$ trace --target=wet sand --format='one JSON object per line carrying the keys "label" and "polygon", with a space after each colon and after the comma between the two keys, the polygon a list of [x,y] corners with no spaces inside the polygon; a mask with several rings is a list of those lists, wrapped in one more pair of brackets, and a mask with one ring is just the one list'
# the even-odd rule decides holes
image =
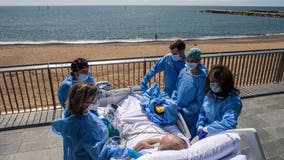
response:
{"label": "wet sand", "polygon": [[[0,45],[0,66],[23,65],[47,63],[58,62],[69,62],[78,57],[83,57],[89,60],[113,59],[120,58],[144,57],[155,56],[161,56],[169,52],[168,46],[172,42],[153,41],[155,42],[125,43],[116,43],[94,44],[54,44],[32,45]],[[194,40],[186,41],[186,49],[193,47],[199,47],[204,54],[215,52],[241,51],[250,50],[254,50],[275,49],[284,48],[284,35],[282,36],[271,36],[255,37],[245,38],[201,40]]]}

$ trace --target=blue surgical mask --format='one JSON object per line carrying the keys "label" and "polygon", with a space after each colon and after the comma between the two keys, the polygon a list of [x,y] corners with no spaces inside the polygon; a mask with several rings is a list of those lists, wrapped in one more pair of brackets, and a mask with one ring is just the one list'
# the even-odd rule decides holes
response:
{"label": "blue surgical mask", "polygon": [[196,67],[198,63],[194,63],[190,62],[192,63],[185,63],[185,66],[188,71],[190,71],[196,68]]}
{"label": "blue surgical mask", "polygon": [[172,59],[175,61],[179,61],[180,59],[180,58],[179,54],[175,55],[172,54]]}
{"label": "blue surgical mask", "polygon": [[214,83],[210,82],[210,89],[215,93],[220,93],[221,92],[221,88],[219,87],[217,83]]}
{"label": "blue surgical mask", "polygon": [[79,74],[78,79],[80,81],[86,81],[88,79],[88,75],[86,74]]}

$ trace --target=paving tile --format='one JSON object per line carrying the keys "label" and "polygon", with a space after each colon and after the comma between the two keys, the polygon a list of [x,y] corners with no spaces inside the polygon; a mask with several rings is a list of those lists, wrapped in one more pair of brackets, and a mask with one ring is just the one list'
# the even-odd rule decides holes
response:
{"label": "paving tile", "polygon": [[49,149],[35,150],[37,151],[26,152],[22,152],[11,155],[11,156],[9,160],[42,160],[58,160],[62,159],[62,150],[59,148],[47,148]]}
{"label": "paving tile", "polygon": [[3,160],[11,160],[11,156],[9,155],[0,155],[0,159]]}
{"label": "paving tile", "polygon": [[12,143],[8,144],[1,144],[0,147],[0,154],[3,155],[7,155],[15,153],[17,153],[19,149],[20,143]]}
{"label": "paving tile", "polygon": [[[283,153],[284,149],[284,138],[280,139],[279,139],[272,141],[264,143],[262,145],[265,155],[267,159],[277,156]],[[265,138],[264,136],[263,138]]]}
{"label": "paving tile", "polygon": [[0,145],[11,144],[17,143],[21,143],[21,137],[20,139],[22,132],[1,132],[0,137]]}
{"label": "paving tile", "polygon": [[284,109],[279,109],[281,110],[274,111],[272,112],[259,114],[259,115],[261,118],[263,120],[269,124],[270,126],[279,127],[284,126]]}

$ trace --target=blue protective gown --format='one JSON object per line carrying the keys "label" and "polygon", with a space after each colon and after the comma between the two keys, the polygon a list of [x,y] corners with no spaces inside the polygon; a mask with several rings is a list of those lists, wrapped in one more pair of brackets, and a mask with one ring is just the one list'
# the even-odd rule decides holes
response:
{"label": "blue protective gown", "polygon": [[[195,138],[196,132],[196,123],[198,118],[198,114],[200,110],[205,94],[205,86],[207,75],[207,73],[202,70],[201,69],[194,74],[189,74],[187,69],[185,68],[180,71],[180,72],[177,83],[177,87],[176,98],[174,95],[172,99],[176,99],[176,102],[181,111],[181,113],[190,131],[192,139],[194,136]],[[201,65],[201,63],[198,64]]]}
{"label": "blue protective gown", "polygon": [[[68,74],[64,80],[60,85],[58,91],[58,98],[61,105],[65,110],[66,106],[65,103],[68,97],[69,93],[69,92],[74,85],[79,82],[78,80],[74,80],[71,74]],[[94,84],[94,79],[90,73],[88,73],[88,79],[84,82],[87,82],[91,84]]]}
{"label": "blue protective gown", "polygon": [[178,75],[180,71],[184,66],[185,62],[184,60],[174,61],[171,56],[172,56],[172,53],[168,53],[170,54],[167,54],[157,61],[151,69],[142,79],[141,84],[143,84],[147,85],[147,84],[151,79],[154,75],[160,72],[164,71],[164,92],[166,92],[170,97],[172,93],[176,88],[176,83]]}
{"label": "blue protective gown", "polygon": [[208,131],[209,134],[213,134],[221,132],[230,129],[235,129],[237,125],[238,117],[240,115],[242,107],[242,103],[240,98],[238,94],[235,91],[231,92],[229,96],[224,99],[216,96],[215,94],[210,91],[205,97],[201,108],[198,121],[196,127],[200,126],[207,127]]}
{"label": "blue protective gown", "polygon": [[116,146],[110,146],[104,145],[108,137],[108,129],[105,125],[97,116],[94,112],[90,110],[85,115],[81,116],[72,115],[66,118],[52,121],[52,129],[55,134],[62,136],[63,140],[63,146],[64,150],[63,159],[66,160],[106,160],[112,157],[120,158],[127,157],[127,148],[120,147]]}

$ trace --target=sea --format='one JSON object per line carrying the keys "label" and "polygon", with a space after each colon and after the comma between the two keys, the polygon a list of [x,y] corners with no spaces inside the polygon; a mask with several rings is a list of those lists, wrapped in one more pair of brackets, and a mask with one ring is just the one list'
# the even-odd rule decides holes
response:
{"label": "sea", "polygon": [[179,38],[186,40],[201,40],[210,39],[233,38],[262,36],[275,35],[284,35],[284,18],[278,18],[222,14],[206,13],[200,12],[207,9],[238,10],[280,10],[284,11],[284,7],[263,7],[211,6],[0,6],[0,45],[15,44],[70,44],[99,43],[128,42],[169,41]]}

